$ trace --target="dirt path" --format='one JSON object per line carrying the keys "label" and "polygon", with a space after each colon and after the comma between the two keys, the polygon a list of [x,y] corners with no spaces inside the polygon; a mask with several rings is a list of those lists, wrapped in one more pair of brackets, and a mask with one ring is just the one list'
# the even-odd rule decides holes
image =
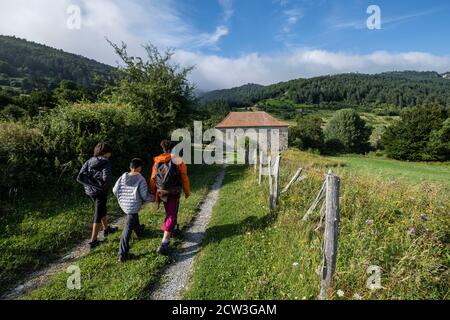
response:
{"label": "dirt path", "polygon": [[218,176],[215,182],[200,208],[199,212],[195,219],[185,232],[184,237],[185,240],[175,256],[174,261],[163,273],[160,286],[153,291],[150,295],[150,300],[179,300],[187,287],[192,273],[194,258],[200,249],[202,241],[204,237],[207,226],[210,220],[213,208],[218,198],[219,193],[225,174],[225,169],[223,169]]}
{"label": "dirt path", "polygon": [[[89,238],[81,243],[62,258],[52,263],[43,269],[32,273],[25,278],[21,283],[14,288],[8,291],[0,297],[0,300],[8,300],[19,299],[37,288],[44,285],[53,275],[63,272],[78,259],[86,255],[91,251],[88,246]],[[125,222],[125,216],[111,223],[113,226],[123,226]],[[100,232],[99,236],[99,240],[104,240],[103,232]]]}

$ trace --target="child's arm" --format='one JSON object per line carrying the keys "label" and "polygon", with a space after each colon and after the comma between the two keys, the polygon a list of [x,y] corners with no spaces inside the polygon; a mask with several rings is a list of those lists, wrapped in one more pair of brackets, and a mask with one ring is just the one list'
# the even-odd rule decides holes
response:
{"label": "child's arm", "polygon": [[152,166],[152,171],[150,181],[150,192],[154,194],[156,194],[156,187],[155,182],[156,168],[157,164],[155,160],[153,167]]}
{"label": "child's arm", "polygon": [[121,180],[121,176],[116,182],[113,188],[113,194],[117,197],[118,197],[118,193],[119,185]]}
{"label": "child's arm", "polygon": [[189,178],[187,174],[187,167],[185,163],[183,161],[179,166],[180,173],[181,177],[183,190],[186,198],[188,198],[190,195],[190,183]]}
{"label": "child's arm", "polygon": [[138,193],[139,191],[143,204],[145,204],[148,200],[148,187],[147,183],[143,177],[140,181],[138,188]]}

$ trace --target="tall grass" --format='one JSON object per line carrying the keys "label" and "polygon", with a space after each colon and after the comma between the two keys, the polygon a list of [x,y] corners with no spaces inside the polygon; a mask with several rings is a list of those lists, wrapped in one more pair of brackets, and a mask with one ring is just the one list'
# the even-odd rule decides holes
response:
{"label": "tall grass", "polygon": [[[426,182],[418,185],[354,173],[347,169],[344,161],[337,161],[305,153],[289,151],[283,155],[281,169],[283,186],[287,183],[298,167],[304,167],[308,179],[297,184],[286,194],[281,197],[280,210],[276,213],[269,213],[267,183],[258,187],[254,170],[241,167],[229,167],[224,185],[208,231],[204,248],[196,261],[192,285],[184,297],[190,299],[316,299],[319,291],[319,276],[317,271],[321,265],[322,236],[323,230],[315,231],[319,219],[317,211],[307,223],[301,220],[319,190],[328,168],[332,168],[341,176],[341,218],[337,268],[331,298],[344,299],[447,299],[449,290],[448,274],[450,207],[448,187]],[[381,267],[381,290],[372,290],[367,287],[369,265]]]}

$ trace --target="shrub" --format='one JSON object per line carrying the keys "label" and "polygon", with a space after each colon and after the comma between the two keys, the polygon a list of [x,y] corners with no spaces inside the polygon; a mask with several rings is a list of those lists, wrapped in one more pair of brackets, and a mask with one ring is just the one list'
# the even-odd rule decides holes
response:
{"label": "shrub", "polygon": [[116,166],[123,169],[127,167],[129,161],[132,157],[148,155],[152,144],[157,145],[147,133],[148,127],[141,119],[135,109],[128,105],[101,103],[80,103],[75,105],[62,106],[53,110],[45,117],[40,126],[44,135],[44,147],[57,172],[68,172],[75,175],[81,166],[92,154],[94,146],[101,141],[109,141],[113,146],[113,160]]}
{"label": "shrub", "polygon": [[448,112],[442,107],[436,105],[434,106],[422,106],[408,109],[402,112],[400,121],[387,129],[382,138],[382,145],[385,147],[387,155],[392,158],[400,160],[421,161],[427,161],[446,160],[450,159],[448,148],[449,125],[446,119],[448,119]]}
{"label": "shrub", "polygon": [[0,122],[0,187],[2,192],[11,188],[19,188],[25,185],[32,185],[40,176],[41,169],[44,164],[43,160],[44,156],[42,149],[42,134],[38,129],[30,128],[26,123],[14,122],[10,121],[8,122]]}
{"label": "shrub", "polygon": [[307,150],[311,149],[320,150],[323,148],[324,140],[324,136],[322,128],[323,121],[320,117],[314,116],[306,116],[298,118],[296,126],[289,128],[289,138],[290,140],[289,144],[302,150]]}
{"label": "shrub", "polygon": [[[336,148],[340,143],[341,147],[341,150],[334,150],[338,152],[353,153],[367,153],[370,149],[369,138],[370,138],[372,130],[367,126],[365,121],[361,118],[357,112],[352,109],[342,109],[344,110],[337,111],[325,129],[325,140],[328,141],[333,140],[332,145]],[[325,152],[329,152],[326,149]]]}

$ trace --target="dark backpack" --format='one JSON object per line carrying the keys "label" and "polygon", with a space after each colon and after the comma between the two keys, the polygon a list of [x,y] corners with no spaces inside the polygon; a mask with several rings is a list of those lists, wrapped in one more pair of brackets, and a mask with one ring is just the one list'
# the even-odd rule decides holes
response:
{"label": "dark backpack", "polygon": [[159,162],[156,167],[155,180],[155,184],[158,190],[165,190],[171,192],[179,192],[181,185],[181,179],[178,167],[171,161],[165,163]]}
{"label": "dark backpack", "polygon": [[107,161],[98,161],[92,160],[87,161],[79,173],[77,179],[78,182],[84,185],[86,193],[90,195],[105,194],[108,190],[108,182],[103,180],[103,172],[108,165]]}

